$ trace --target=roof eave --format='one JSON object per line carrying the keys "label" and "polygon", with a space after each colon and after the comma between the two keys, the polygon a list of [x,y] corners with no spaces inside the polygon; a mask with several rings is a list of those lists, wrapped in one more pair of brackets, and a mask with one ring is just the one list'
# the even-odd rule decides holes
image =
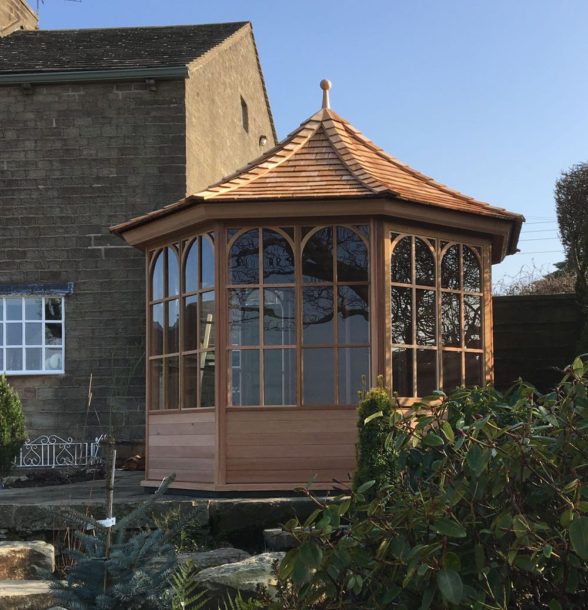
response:
{"label": "roof eave", "polygon": [[74,70],[56,71],[37,71],[6,73],[0,74],[0,85],[35,84],[45,84],[69,82],[75,82],[126,81],[150,79],[163,80],[181,80],[186,78],[188,74],[188,69],[186,65],[176,66],[155,67],[143,68],[128,68],[97,70],[86,70],[78,71]]}

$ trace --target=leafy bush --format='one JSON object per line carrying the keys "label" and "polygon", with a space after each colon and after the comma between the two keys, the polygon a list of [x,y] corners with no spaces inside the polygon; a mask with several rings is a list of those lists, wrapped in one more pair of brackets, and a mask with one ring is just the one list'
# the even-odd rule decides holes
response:
{"label": "leafy bush", "polygon": [[59,604],[71,610],[159,610],[168,604],[162,601],[162,596],[170,585],[170,579],[176,564],[176,556],[174,548],[167,539],[167,535],[162,529],[149,529],[148,511],[167,489],[173,480],[173,476],[166,479],[157,492],[110,528],[112,543],[109,556],[106,556],[106,542],[109,529],[91,517],[70,509],[62,509],[58,515],[70,525],[79,528],[74,534],[81,544],[81,549],[70,550],[74,562],[65,582],[58,580],[54,582],[54,593]]}
{"label": "leafy bush", "polygon": [[390,452],[382,451],[385,441],[391,430],[390,419],[392,411],[392,401],[387,390],[381,386],[368,391],[358,405],[358,435],[356,467],[353,482],[354,490],[367,481],[376,480],[376,488],[389,484],[393,481],[396,465],[394,457]]}
{"label": "leafy bush", "polygon": [[579,609],[588,607],[588,365],[577,359],[555,391],[542,396],[522,381],[504,396],[491,388],[462,389],[450,396],[429,397],[405,413],[395,412],[389,417],[393,430],[377,450],[382,453],[390,452],[398,462],[398,478],[391,486],[365,482],[349,497],[340,497],[335,504],[323,505],[304,524],[310,531],[293,529],[301,524],[293,521],[288,525],[301,544],[286,555],[279,572],[295,593],[296,602],[275,606],[285,608],[428,610],[442,608],[484,610]]}
{"label": "leafy bush", "polygon": [[8,475],[12,467],[13,461],[18,454],[22,445],[26,441],[25,420],[20,399],[18,395],[9,384],[5,376],[3,374],[0,378],[0,477]]}

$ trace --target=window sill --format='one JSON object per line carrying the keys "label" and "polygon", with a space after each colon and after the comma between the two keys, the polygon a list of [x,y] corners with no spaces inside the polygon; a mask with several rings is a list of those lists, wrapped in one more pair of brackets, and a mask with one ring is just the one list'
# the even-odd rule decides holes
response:
{"label": "window sill", "polygon": [[0,371],[0,375],[4,375],[8,377],[25,376],[51,376],[64,375],[66,371],[62,370],[57,371],[3,371],[5,372]]}

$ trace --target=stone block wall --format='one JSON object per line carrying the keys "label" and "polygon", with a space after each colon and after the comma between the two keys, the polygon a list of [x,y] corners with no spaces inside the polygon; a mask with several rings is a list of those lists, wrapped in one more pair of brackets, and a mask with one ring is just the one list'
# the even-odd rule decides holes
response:
{"label": "stone block wall", "polygon": [[[144,256],[109,233],[108,227],[183,197],[186,183],[184,80],[158,82],[156,91],[151,91],[142,83],[59,84],[33,87],[30,95],[17,86],[0,86],[0,284],[31,282],[74,282],[73,294],[65,297],[65,375],[13,376],[8,379],[22,397],[30,436],[50,432],[84,438],[113,428],[119,438],[130,440],[144,438]],[[87,395],[91,377],[93,398],[87,411]]]}
{"label": "stone block wall", "polygon": [[31,9],[25,0],[1,0],[0,5],[0,36],[6,36],[14,31],[22,29],[29,30],[37,29],[38,25],[38,17],[35,12]]}

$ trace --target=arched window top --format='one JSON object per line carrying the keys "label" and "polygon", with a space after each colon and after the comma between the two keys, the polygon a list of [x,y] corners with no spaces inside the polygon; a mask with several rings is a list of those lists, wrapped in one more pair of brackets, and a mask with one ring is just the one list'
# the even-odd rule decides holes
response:
{"label": "arched window top", "polygon": [[166,247],[167,265],[167,296],[174,296],[179,294],[180,290],[180,276],[178,254],[175,247]]}
{"label": "arched window top", "polygon": [[184,271],[184,288],[185,292],[195,292],[198,288],[198,241],[196,238],[189,246],[185,256]]}
{"label": "arched window top", "polygon": [[333,231],[332,227],[324,227],[316,230],[308,237],[303,247],[302,258],[302,267],[303,281],[306,283],[331,283],[333,280]]}
{"label": "arched window top", "polygon": [[338,282],[365,282],[368,278],[368,252],[366,243],[361,235],[351,228],[340,226],[337,229],[337,278]]}
{"label": "arched window top", "polygon": [[156,253],[152,267],[151,286],[151,296],[152,300],[159,300],[164,298],[164,261],[165,255],[163,250]]}
{"label": "arched window top", "polygon": [[406,284],[412,284],[412,237],[403,237],[393,245],[391,265],[391,276],[392,282]]}
{"label": "arched window top", "polygon": [[200,287],[203,289],[213,288],[215,284],[215,261],[214,244],[212,238],[208,235],[204,235],[200,238],[201,250],[201,280]]}
{"label": "arched window top", "polygon": [[292,247],[290,241],[281,233],[275,230],[269,229],[263,229],[263,281],[267,284],[287,284],[294,283],[295,279],[294,272],[294,256]]}
{"label": "arched window top", "polygon": [[229,252],[229,282],[234,285],[247,284],[259,284],[259,229],[252,229],[240,234],[233,242]]}
{"label": "arched window top", "polygon": [[457,243],[446,247],[442,257],[441,272],[441,280],[442,288],[447,289],[454,289],[459,290],[461,286],[460,259],[460,247]]}
{"label": "arched window top", "polygon": [[478,255],[474,250],[469,247],[464,245],[463,248],[463,285],[465,291],[478,292],[482,292],[481,273],[481,267]]}
{"label": "arched window top", "polygon": [[433,251],[429,242],[419,237],[415,237],[415,283],[418,285],[431,286],[435,286],[435,258]]}

